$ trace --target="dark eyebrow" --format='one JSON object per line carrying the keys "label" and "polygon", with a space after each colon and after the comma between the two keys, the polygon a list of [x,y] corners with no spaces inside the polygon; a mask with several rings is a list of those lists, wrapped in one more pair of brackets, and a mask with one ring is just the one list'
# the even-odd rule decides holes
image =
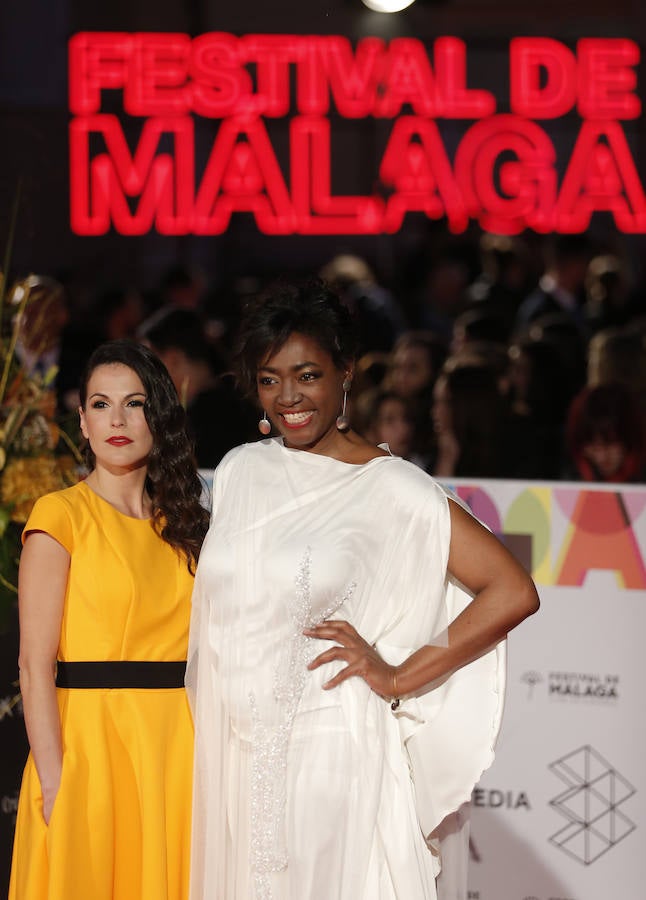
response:
{"label": "dark eyebrow", "polygon": [[[142,397],[146,400],[146,394],[143,392],[134,392],[126,395],[123,399],[126,400],[130,399],[134,397]],[[87,399],[100,398],[109,399],[108,395],[102,392],[95,392]]]}
{"label": "dark eyebrow", "polygon": [[[297,371],[304,368],[310,367],[321,368],[320,364],[312,361],[306,361],[295,365],[291,367],[292,371]],[[260,365],[258,371],[266,371],[272,373],[277,373],[278,369],[271,367],[267,365]]]}

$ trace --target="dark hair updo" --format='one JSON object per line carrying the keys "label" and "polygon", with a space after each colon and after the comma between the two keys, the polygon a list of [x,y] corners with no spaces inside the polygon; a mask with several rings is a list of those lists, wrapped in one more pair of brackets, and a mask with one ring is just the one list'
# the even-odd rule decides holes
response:
{"label": "dark hair updo", "polygon": [[[123,365],[134,371],[141,381],[146,395],[144,413],[152,438],[152,448],[147,465],[146,489],[153,503],[153,525],[163,539],[186,556],[190,572],[194,570],[209,522],[209,514],[201,504],[202,486],[195,465],[192,446],[186,430],[186,415],[167,369],[154,353],[144,346],[128,340],[114,340],[102,344],[92,353],[80,382],[80,400],[82,408],[86,408],[88,383],[93,372],[100,366]],[[91,469],[96,461],[89,444],[85,452],[86,462]]]}
{"label": "dark hair updo", "polygon": [[314,279],[301,284],[291,283],[279,283],[270,288],[267,292],[250,301],[245,309],[240,329],[236,359],[239,382],[245,392],[255,396],[257,371],[262,361],[278,352],[293,333],[299,333],[315,341],[331,358],[335,366],[341,371],[355,359],[357,343],[354,324],[351,314],[332,290],[322,280]]}

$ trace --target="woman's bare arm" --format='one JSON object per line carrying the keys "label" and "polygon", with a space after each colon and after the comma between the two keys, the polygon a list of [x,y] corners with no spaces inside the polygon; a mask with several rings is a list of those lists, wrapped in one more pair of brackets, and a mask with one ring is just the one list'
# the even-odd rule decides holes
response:
{"label": "woman's bare arm", "polygon": [[402,695],[413,692],[473,660],[504,638],[513,628],[540,608],[536,589],[530,577],[499,540],[456,503],[449,501],[451,520],[451,539],[448,566],[448,572],[474,595],[473,600],[449,626],[447,647],[427,646],[412,654],[396,671],[397,692]]}
{"label": "woman's bare arm", "polygon": [[412,694],[470,662],[492,647],[525,618],[539,609],[539,599],[532,579],[499,540],[456,503],[449,501],[451,521],[451,537],[448,564],[448,572],[475,596],[472,601],[449,626],[446,646],[426,645],[415,652],[399,666],[388,665],[349,623],[331,620],[304,632],[310,636],[335,641],[340,644],[321,653],[310,665],[312,669],[332,660],[344,660],[348,664],[324,686],[331,689],[352,675],[362,677],[374,691],[386,697]]}
{"label": "woman's bare arm", "polygon": [[20,650],[19,657],[20,681],[26,728],[43,794],[43,815],[48,824],[60,781],[62,762],[61,731],[55,684],[55,668],[71,554],[49,535],[38,531],[27,536],[20,560],[19,582]]}

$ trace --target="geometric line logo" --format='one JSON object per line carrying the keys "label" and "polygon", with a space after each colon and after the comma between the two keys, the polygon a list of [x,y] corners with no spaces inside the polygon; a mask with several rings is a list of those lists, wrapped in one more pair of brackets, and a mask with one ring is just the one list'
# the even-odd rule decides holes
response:
{"label": "geometric line logo", "polygon": [[615,768],[588,744],[550,764],[549,768],[565,783],[567,789],[550,801],[550,805],[569,821],[566,825],[548,839],[571,857],[587,865],[591,864],[634,830],[637,826],[617,808],[635,793],[635,789]]}

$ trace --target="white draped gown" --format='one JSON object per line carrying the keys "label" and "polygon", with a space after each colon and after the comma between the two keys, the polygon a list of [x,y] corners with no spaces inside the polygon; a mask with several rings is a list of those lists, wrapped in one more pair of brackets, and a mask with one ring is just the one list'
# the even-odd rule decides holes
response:
{"label": "white draped gown", "polygon": [[236,448],[221,461],[214,478],[212,520],[197,569],[186,678],[196,729],[191,900],[435,900],[440,858],[432,833],[445,817],[469,799],[474,784],[491,761],[502,708],[503,645],[418,697],[406,699],[395,712],[357,676],[328,691],[321,686],[345,664],[332,662],[310,672],[306,664],[331,643],[304,637],[303,628],[328,618],[345,619],[391,663],[400,663],[421,645],[446,641],[446,625],[470,598],[447,580],[450,521],[447,495],[435,481],[412,464],[390,455],[359,466],[284,447],[280,440],[270,439]]}

